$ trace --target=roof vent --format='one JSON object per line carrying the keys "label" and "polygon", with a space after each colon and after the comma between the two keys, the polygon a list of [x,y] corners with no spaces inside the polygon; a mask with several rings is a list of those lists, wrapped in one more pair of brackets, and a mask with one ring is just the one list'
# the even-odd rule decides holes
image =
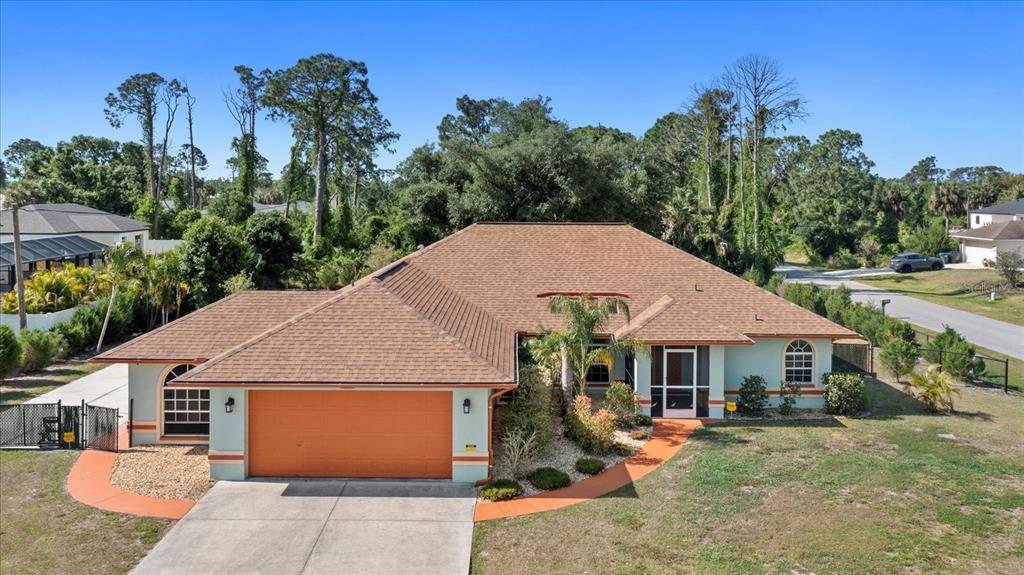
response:
{"label": "roof vent", "polygon": [[756,321],[763,321],[763,319],[759,317],[760,316],[756,313],[754,313],[753,316],[753,320]]}
{"label": "roof vent", "polygon": [[703,291],[696,282],[695,284],[694,282],[694,291],[698,292],[702,292]]}
{"label": "roof vent", "polygon": [[425,246],[422,244],[418,244],[416,249],[418,250],[416,251],[423,250]]}

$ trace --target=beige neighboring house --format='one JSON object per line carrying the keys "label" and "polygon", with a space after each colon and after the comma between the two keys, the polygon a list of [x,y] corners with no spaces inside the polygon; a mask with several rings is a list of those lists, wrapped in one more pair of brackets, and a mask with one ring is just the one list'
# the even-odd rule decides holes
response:
{"label": "beige neighboring house", "polygon": [[951,232],[951,236],[959,240],[961,256],[964,262],[985,265],[986,261],[994,261],[998,253],[1014,250],[1024,256],[1024,198],[1014,201],[982,208],[969,212],[970,229]]}

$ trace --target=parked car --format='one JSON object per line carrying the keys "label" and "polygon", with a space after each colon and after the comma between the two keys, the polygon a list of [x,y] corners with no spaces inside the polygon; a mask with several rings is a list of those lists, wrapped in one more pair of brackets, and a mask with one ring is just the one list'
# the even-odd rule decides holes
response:
{"label": "parked car", "polygon": [[921,254],[912,252],[908,252],[895,255],[890,261],[889,268],[897,272],[904,273],[922,270],[940,270],[945,266],[941,258],[925,256]]}

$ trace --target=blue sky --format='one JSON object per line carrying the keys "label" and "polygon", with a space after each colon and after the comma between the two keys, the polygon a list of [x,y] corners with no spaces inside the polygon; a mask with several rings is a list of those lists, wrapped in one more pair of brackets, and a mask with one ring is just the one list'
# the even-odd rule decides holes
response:
{"label": "blue sky", "polygon": [[[797,82],[811,116],[790,130],[813,138],[829,128],[859,131],[877,174],[900,177],[922,156],[936,155],[942,168],[993,164],[1024,172],[1024,3],[899,3],[895,4],[797,3],[656,3],[384,4],[276,3],[35,3],[3,1],[0,5],[0,146],[26,136],[50,145],[79,133],[131,140],[140,137],[136,124],[114,131],[103,118],[104,96],[132,73],[152,72],[189,81],[197,98],[196,140],[212,162],[208,177],[228,174],[224,164],[235,128],[220,94],[234,82],[233,65],[245,64],[258,69],[287,67],[302,57],[323,51],[366,62],[380,108],[401,135],[395,154],[379,157],[380,166],[392,167],[414,147],[436,139],[436,126],[458,96],[520,98],[538,95],[551,96],[555,114],[573,126],[601,123],[641,135],[660,116],[682,107],[695,84],[708,82],[738,57],[755,52],[774,57]],[[261,118],[257,131],[260,149],[276,174],[287,159],[290,129]],[[176,145],[186,141],[183,122],[172,137]]]}

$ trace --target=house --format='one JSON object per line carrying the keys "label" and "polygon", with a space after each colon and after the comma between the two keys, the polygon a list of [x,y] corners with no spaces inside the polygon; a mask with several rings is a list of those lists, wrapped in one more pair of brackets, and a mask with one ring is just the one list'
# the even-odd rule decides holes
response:
{"label": "house", "polygon": [[507,224],[479,223],[417,251],[336,292],[244,292],[229,297],[95,357],[94,362],[129,363],[132,441],[137,444],[208,443],[212,477],[220,480],[260,476],[411,477],[477,482],[490,477],[492,407],[496,398],[516,387],[519,345],[524,338],[562,327],[562,319],[547,308],[553,294],[582,294],[622,298],[630,307],[612,316],[601,339],[628,337],[643,342],[651,353],[614,357],[611,364],[593,369],[587,378],[595,391],[619,378],[633,386],[647,414],[667,418],[721,418],[727,401],[735,400],[743,376],[762,375],[776,400],[782,379],[802,385],[801,407],[822,406],[822,374],[831,371],[832,341],[857,334],[625,224]]}
{"label": "house", "polygon": [[[19,209],[19,224],[21,240],[27,240],[71,236],[75,235],[107,245],[129,242],[133,242],[140,247],[145,247],[149,233],[149,224],[81,205],[69,203],[59,204],[30,204]],[[12,213],[10,209],[0,210],[0,242],[13,242]]]}
{"label": "house", "polygon": [[951,236],[959,240],[962,260],[969,263],[984,265],[986,261],[994,261],[998,253],[1008,251],[1015,251],[1024,256],[1024,197],[1011,202],[990,206],[969,212],[970,229],[951,232]]}
{"label": "house", "polygon": [[[38,270],[57,269],[68,263],[81,267],[90,267],[99,262],[103,262],[105,245],[90,239],[75,235],[26,240],[21,243],[23,274],[28,277]],[[16,283],[14,245],[13,241],[0,243],[0,293],[5,293],[14,289]]]}

